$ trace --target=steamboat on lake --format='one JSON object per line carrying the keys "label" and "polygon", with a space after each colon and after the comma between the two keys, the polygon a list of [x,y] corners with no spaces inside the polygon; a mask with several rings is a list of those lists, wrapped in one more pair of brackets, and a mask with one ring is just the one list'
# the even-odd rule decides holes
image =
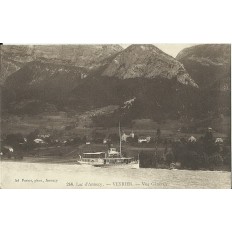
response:
{"label": "steamboat on lake", "polygon": [[134,157],[124,157],[121,152],[117,151],[116,148],[110,148],[107,153],[105,152],[97,152],[87,153],[83,153],[83,156],[79,155],[78,163],[80,163],[82,165],[90,165],[96,167],[103,167],[108,168],[106,167],[125,168],[139,168],[139,157],[136,161]]}
{"label": "steamboat on lake", "polygon": [[134,157],[124,157],[121,152],[121,148],[119,152],[114,148],[110,148],[108,152],[107,157],[103,159],[103,164],[96,164],[93,166],[98,167],[108,167],[125,168],[139,168],[139,157],[138,160],[135,160]]}
{"label": "steamboat on lake", "polygon": [[109,167],[120,168],[139,168],[139,154],[138,157],[138,161],[137,159],[136,161],[134,157],[127,157],[123,156],[122,151],[121,133],[120,128],[120,122],[119,125],[119,129],[120,147],[120,151],[117,151],[116,148],[111,148],[106,152],[97,152],[87,153],[83,153],[83,156],[79,155],[78,163],[82,164],[83,165],[90,165],[96,167],[101,167],[105,168]]}

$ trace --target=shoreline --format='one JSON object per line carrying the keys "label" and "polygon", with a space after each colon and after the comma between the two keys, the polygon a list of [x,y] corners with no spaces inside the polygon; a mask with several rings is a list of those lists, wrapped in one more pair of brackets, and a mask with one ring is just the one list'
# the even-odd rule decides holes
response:
{"label": "shoreline", "polygon": [[[57,156],[55,160],[49,159],[50,158],[54,158],[54,156],[48,157],[37,157],[27,156],[29,157],[24,157],[23,160],[9,160],[5,159],[0,161],[1,164],[1,162],[8,163],[13,163],[38,164],[50,164],[71,165],[75,165],[85,167],[78,163],[78,162],[76,158],[74,160],[73,156],[72,159],[67,159],[68,157],[65,158]],[[230,169],[226,170],[225,169],[221,170],[217,169],[216,170],[204,169],[181,169],[182,168],[178,169],[163,168],[157,167],[159,168],[141,168],[142,167],[138,168],[141,169],[145,170],[147,169],[156,170],[161,170],[180,171],[199,171],[206,172],[204,171],[214,172],[220,172],[231,173],[231,171]],[[27,160],[24,159],[26,158]]]}

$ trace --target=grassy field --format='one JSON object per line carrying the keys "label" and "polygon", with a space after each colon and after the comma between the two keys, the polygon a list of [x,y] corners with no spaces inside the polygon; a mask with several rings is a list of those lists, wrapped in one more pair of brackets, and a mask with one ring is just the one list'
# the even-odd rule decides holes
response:
{"label": "grassy field", "polygon": [[[118,133],[118,125],[115,125],[115,127],[107,128],[99,128],[93,127],[89,121],[90,116],[96,114],[90,111],[88,115],[87,113],[81,114],[76,114],[70,115],[64,112],[59,112],[52,114],[43,114],[35,116],[16,116],[8,115],[2,116],[2,120],[1,133],[4,134],[17,133],[28,134],[36,129],[40,129],[42,131],[51,132],[55,130],[57,131],[61,131],[64,136],[71,136],[77,134],[81,136],[91,137],[92,130],[96,130],[107,135],[113,133]],[[179,120],[166,120],[165,123],[159,123],[155,122],[150,119],[140,119],[138,120],[133,120],[131,128],[121,128],[124,132],[129,133],[133,130],[137,135],[148,135],[154,137],[158,128],[162,129],[161,130],[162,136],[167,137],[187,137],[191,135],[195,136],[197,138],[201,136],[203,132],[182,133],[177,131],[182,127],[187,126],[191,124],[190,122],[186,122]],[[229,134],[230,130],[230,117],[225,117],[221,119],[216,119],[212,121],[211,126],[214,130],[214,135],[217,137],[225,137]],[[199,131],[204,129],[210,124],[199,122],[198,121],[194,123],[198,126]]]}

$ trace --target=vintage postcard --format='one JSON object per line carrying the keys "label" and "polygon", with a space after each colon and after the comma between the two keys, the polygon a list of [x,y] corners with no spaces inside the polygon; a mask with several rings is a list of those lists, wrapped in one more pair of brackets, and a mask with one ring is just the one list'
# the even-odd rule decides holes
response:
{"label": "vintage postcard", "polygon": [[0,188],[64,188],[71,189],[96,188],[100,189],[113,188],[160,188],[173,189],[188,188],[231,188],[231,44],[146,44],[64,45],[3,45],[0,48],[1,131],[0,138]]}

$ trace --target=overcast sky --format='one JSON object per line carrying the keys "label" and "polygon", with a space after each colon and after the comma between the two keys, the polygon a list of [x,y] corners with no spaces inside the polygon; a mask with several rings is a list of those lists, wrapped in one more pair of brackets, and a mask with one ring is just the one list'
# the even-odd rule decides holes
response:
{"label": "overcast sky", "polygon": [[[163,51],[168,54],[174,57],[176,57],[177,54],[183,49],[187,47],[189,47],[194,45],[196,44],[153,44]],[[122,46],[125,48],[129,46],[129,44],[123,44]]]}

